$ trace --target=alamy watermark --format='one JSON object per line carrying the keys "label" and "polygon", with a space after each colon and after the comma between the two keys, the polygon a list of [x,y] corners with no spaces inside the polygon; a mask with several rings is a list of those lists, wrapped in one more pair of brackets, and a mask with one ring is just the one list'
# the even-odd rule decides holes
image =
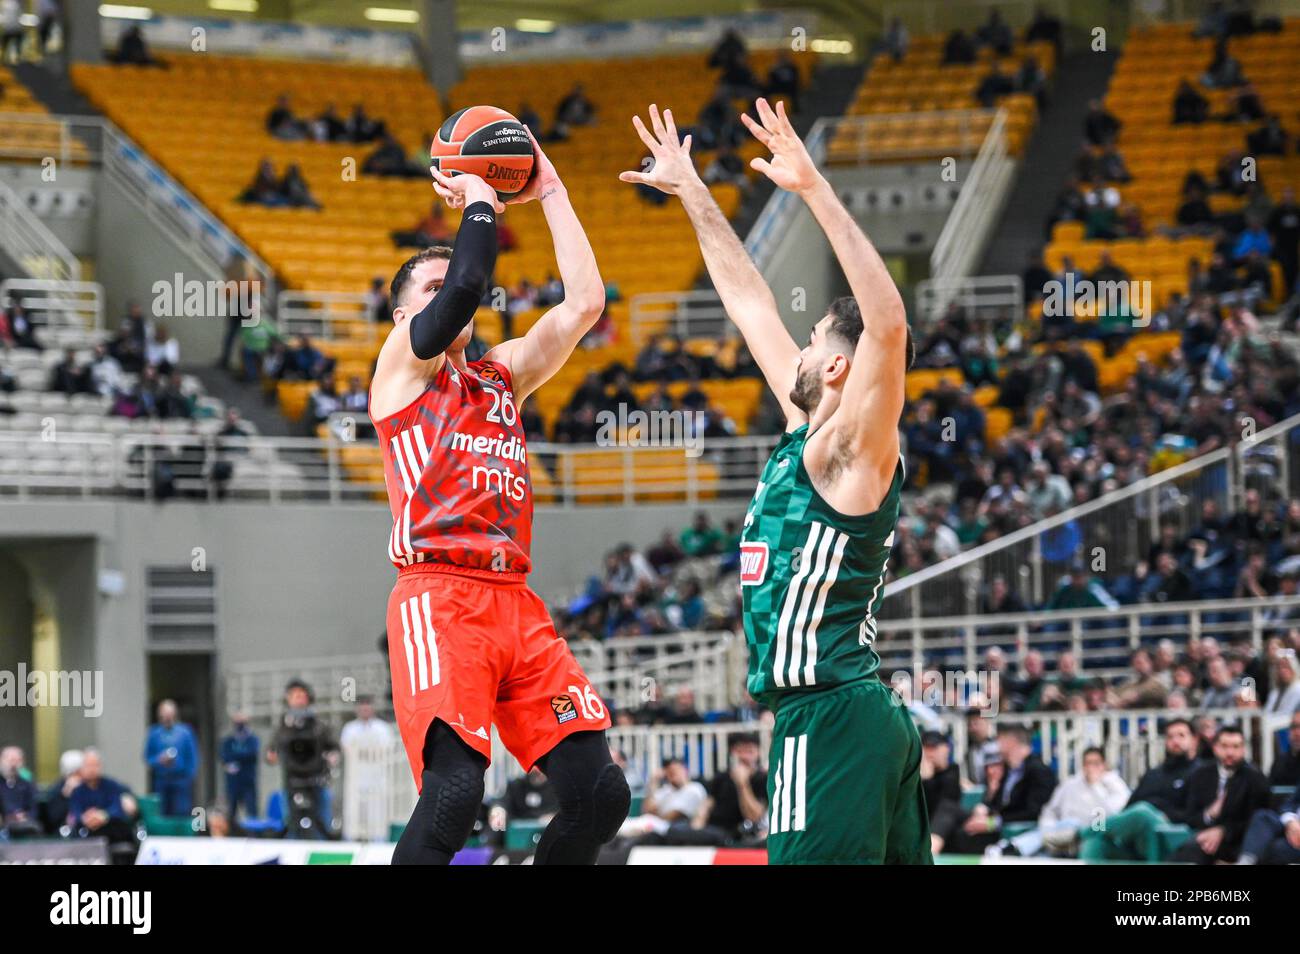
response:
{"label": "alamy watermark", "polygon": [[0,708],[35,708],[52,707],[81,708],[85,717],[96,718],[103,713],[103,670],[49,670],[29,669],[25,663],[19,662],[17,670],[0,670]]}
{"label": "alamy watermark", "polygon": [[629,407],[621,402],[616,410],[602,410],[596,414],[597,432],[595,442],[598,446],[647,447],[682,447],[687,457],[698,458],[703,452],[705,414],[701,411],[679,410],[643,410]]}
{"label": "alamy watermark", "polygon": [[1074,272],[1068,272],[1063,280],[1054,279],[1043,283],[1043,317],[1072,317],[1078,313],[1095,313],[1099,315],[1130,316],[1134,327],[1145,327],[1150,323],[1153,307],[1152,283],[1148,280],[1124,280],[1100,281],[1076,277]]}
{"label": "alamy watermark", "polygon": [[183,274],[178,272],[169,280],[159,280],[152,285],[152,313],[155,318],[223,318],[239,316],[243,327],[255,326],[260,320],[262,282],[258,280],[186,280]]}

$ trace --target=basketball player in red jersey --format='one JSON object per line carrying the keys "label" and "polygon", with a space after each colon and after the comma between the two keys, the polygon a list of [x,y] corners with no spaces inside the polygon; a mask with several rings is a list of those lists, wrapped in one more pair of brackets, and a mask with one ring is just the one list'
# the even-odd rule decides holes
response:
{"label": "basketball player in red jersey", "polygon": [[478,176],[433,174],[438,195],[463,212],[454,248],[430,247],[407,260],[393,279],[390,292],[395,325],[381,349],[370,393],[370,412],[384,453],[386,485],[394,521],[387,552],[399,573],[387,607],[387,629],[396,719],[421,795],[393,856],[393,864],[447,864],[467,840],[482,802],[492,726],[526,771],[537,764],[553,784],[561,806],[536,846],[535,863],[594,864],[600,845],[614,837],[627,812],[630,795],[623,773],[611,761],[604,731],[611,725],[606,707],[553,625],[544,603],[527,586],[533,498],[519,404],[558,370],[604,309],[604,288],[593,252],[554,167],[536,145],[535,176],[511,202],[539,201],[551,232],[566,296],[522,337],[500,343],[476,363],[465,360],[472,319],[494,271],[500,203],[494,190]]}

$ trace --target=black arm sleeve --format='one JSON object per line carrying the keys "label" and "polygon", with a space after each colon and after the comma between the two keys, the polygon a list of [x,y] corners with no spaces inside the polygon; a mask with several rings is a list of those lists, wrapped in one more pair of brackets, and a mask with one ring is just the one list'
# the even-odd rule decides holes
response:
{"label": "black arm sleeve", "polygon": [[413,353],[420,359],[429,360],[446,350],[469,323],[477,309],[494,271],[498,247],[495,213],[487,202],[476,202],[465,208],[443,285],[424,309],[411,319],[410,338]]}

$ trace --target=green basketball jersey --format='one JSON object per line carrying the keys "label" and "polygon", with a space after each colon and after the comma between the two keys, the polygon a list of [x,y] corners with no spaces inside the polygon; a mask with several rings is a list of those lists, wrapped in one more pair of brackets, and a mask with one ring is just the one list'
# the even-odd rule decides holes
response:
{"label": "green basketball jersey", "polygon": [[766,465],[745,519],[741,542],[741,581],[744,623],[750,659],[747,684],[751,696],[771,709],[784,694],[824,689],[874,675],[880,663],[873,645],[876,634],[875,615],[883,598],[883,581],[898,513],[904,473],[901,457],[887,495],[875,513],[848,517],[837,512],[815,491],[803,461],[808,425],[782,436]]}

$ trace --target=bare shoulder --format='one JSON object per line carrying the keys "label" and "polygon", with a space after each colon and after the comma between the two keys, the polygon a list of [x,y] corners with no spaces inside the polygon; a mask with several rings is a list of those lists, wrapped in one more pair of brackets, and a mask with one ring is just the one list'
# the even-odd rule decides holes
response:
{"label": "bare shoulder", "polygon": [[370,389],[370,409],[372,418],[377,419],[385,417],[405,407],[420,394],[446,357],[440,354],[431,360],[421,360],[411,351],[408,321],[393,327],[381,347]]}

